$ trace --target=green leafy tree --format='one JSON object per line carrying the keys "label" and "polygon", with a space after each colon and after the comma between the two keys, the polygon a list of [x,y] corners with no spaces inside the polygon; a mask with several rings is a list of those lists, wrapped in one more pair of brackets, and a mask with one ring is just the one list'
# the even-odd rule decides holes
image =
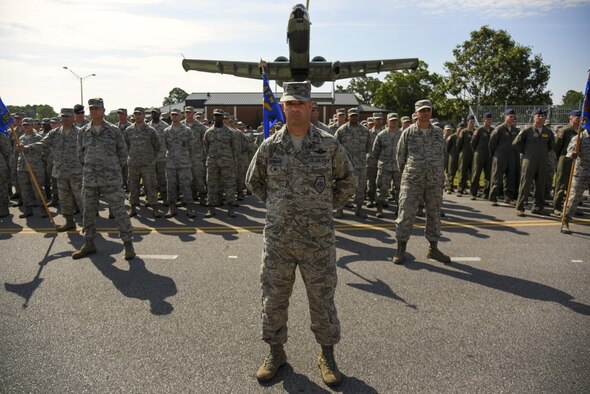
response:
{"label": "green leafy tree", "polygon": [[430,98],[436,85],[440,83],[442,79],[440,75],[428,72],[428,66],[425,62],[420,61],[418,67],[414,70],[407,70],[392,72],[387,75],[384,81],[375,92],[375,104],[393,111],[398,112],[400,116],[407,115],[411,115],[414,111],[414,106],[415,102],[421,99]]}
{"label": "green leafy tree", "polygon": [[39,119],[55,117],[57,114],[51,106],[42,104],[41,105],[37,105],[36,112],[37,110],[37,116]]}
{"label": "green leafy tree", "polygon": [[7,105],[7,109],[8,109],[10,113],[14,115],[16,112],[20,112],[24,114],[24,117],[28,117],[35,118],[37,114],[37,106],[35,105],[15,106],[11,105]]}
{"label": "green leafy tree", "polygon": [[175,87],[169,92],[169,96],[164,99],[163,104],[164,105],[169,105],[184,102],[188,96],[188,93],[182,89],[177,87]]}
{"label": "green leafy tree", "polygon": [[572,90],[568,90],[565,95],[562,96],[562,105],[569,107],[576,108],[581,108],[584,97],[583,93],[579,91]]}
{"label": "green leafy tree", "polygon": [[347,91],[354,93],[358,100],[363,103],[373,106],[375,105],[375,98],[376,92],[383,83],[382,81],[374,77],[356,77],[351,79],[348,86]]}
{"label": "green leafy tree", "polygon": [[482,26],[480,30],[471,32],[470,39],[457,46],[453,51],[455,61],[445,62],[445,68],[448,72],[447,88],[450,95],[466,100],[474,104],[489,105],[509,103],[514,104],[552,104],[551,92],[546,90],[550,75],[550,66],[544,64],[541,55],[533,55],[530,47],[520,45],[513,40],[506,30],[493,30],[488,26]]}

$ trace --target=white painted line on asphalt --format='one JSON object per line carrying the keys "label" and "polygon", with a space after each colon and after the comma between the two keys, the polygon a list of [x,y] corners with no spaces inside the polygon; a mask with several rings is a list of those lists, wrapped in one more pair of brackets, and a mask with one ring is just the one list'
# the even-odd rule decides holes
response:
{"label": "white painted line on asphalt", "polygon": [[136,257],[143,259],[154,259],[169,260],[173,260],[177,258],[179,256],[177,255],[139,255]]}
{"label": "white painted line on asphalt", "polygon": [[576,263],[581,263],[584,261],[582,260],[571,260],[571,262]]}
{"label": "white painted line on asphalt", "polygon": [[451,260],[454,262],[480,262],[481,260],[481,258],[477,257],[451,257]]}
{"label": "white painted line on asphalt", "polygon": [[236,259],[239,257],[237,256],[228,256],[229,259]]}

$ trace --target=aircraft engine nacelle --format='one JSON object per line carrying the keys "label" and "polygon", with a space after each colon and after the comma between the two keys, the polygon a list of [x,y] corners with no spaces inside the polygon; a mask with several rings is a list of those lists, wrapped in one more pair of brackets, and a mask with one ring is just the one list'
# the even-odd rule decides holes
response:
{"label": "aircraft engine nacelle", "polygon": [[314,57],[313,57],[311,61],[314,62],[326,62],[326,59],[322,56],[316,56]]}
{"label": "aircraft engine nacelle", "polygon": [[284,56],[280,56],[278,57],[273,61],[278,62],[289,62],[289,59],[286,57]]}
{"label": "aircraft engine nacelle", "polygon": [[340,73],[341,68],[340,63],[339,61],[334,61],[331,66],[333,75],[336,76],[338,76]]}

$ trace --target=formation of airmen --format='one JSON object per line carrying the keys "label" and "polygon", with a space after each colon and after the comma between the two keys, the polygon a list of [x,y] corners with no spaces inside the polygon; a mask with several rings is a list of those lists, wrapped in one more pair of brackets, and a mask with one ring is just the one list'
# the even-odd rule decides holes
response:
{"label": "formation of airmen", "polygon": [[[119,120],[114,126],[119,130],[124,143],[121,152],[122,180],[129,203],[128,217],[139,215],[140,195],[144,195],[155,219],[161,217],[159,199],[166,208],[165,218],[177,216],[180,207],[185,207],[188,218],[196,218],[195,202],[207,207],[206,218],[216,215],[216,208],[226,204],[228,217],[235,217],[235,208],[247,192],[244,178],[250,161],[263,139],[261,135],[255,141],[242,124],[222,110],[214,110],[213,121],[208,121],[190,105],[182,111],[174,109],[165,115],[169,122],[164,121],[158,108],[133,108],[133,123],[129,122],[126,108],[117,109]],[[568,153],[568,147],[580,124],[581,111],[571,111],[568,126],[552,130],[542,109],[534,111],[534,124],[518,130],[515,110],[509,109],[504,112],[504,121],[493,128],[491,113],[485,114],[478,128],[474,116],[470,115],[456,126],[444,125],[444,188],[447,193],[468,194],[472,200],[485,199],[496,207],[500,198],[516,207],[516,215],[524,217],[527,200],[532,197],[531,213],[546,215],[545,201],[552,200],[553,214],[561,216],[573,158]],[[17,113],[12,127],[20,140],[20,147],[4,135],[0,137],[0,217],[9,215],[9,199],[17,200],[14,206],[22,207],[22,219],[33,215],[35,206],[41,206],[39,193],[32,183],[24,159],[29,163],[50,207],[60,206],[66,223],[58,228],[59,232],[75,229],[73,217],[82,207],[82,165],[80,161],[79,131],[89,124],[82,105],[61,109],[60,118],[36,120]],[[312,104],[310,124],[335,136],[345,149],[356,171],[358,182],[354,198],[345,206],[353,209],[356,216],[366,219],[367,213],[362,207],[375,208],[375,217],[384,218],[383,208],[393,203],[393,216],[398,215],[401,174],[397,157],[398,146],[402,133],[416,121],[416,112],[412,117],[375,113],[365,121],[359,121],[358,109],[338,109],[328,125],[320,122],[317,104]],[[344,218],[344,209],[336,209],[335,218]],[[424,216],[422,197],[418,209],[418,216]],[[280,123],[271,130],[271,134],[283,127]],[[441,126],[436,119],[431,119],[434,126]],[[46,217],[42,207],[39,215]]]}

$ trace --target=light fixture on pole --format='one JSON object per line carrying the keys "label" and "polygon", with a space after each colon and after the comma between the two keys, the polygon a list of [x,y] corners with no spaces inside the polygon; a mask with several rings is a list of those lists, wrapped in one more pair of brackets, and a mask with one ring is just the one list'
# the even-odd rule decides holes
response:
{"label": "light fixture on pole", "polygon": [[80,104],[83,105],[84,105],[83,94],[83,80],[92,76],[96,76],[96,74],[92,73],[93,74],[89,74],[83,77],[81,77],[76,73],[72,70],[67,67],[68,66],[63,66],[63,69],[65,69],[71,72],[80,82]]}

